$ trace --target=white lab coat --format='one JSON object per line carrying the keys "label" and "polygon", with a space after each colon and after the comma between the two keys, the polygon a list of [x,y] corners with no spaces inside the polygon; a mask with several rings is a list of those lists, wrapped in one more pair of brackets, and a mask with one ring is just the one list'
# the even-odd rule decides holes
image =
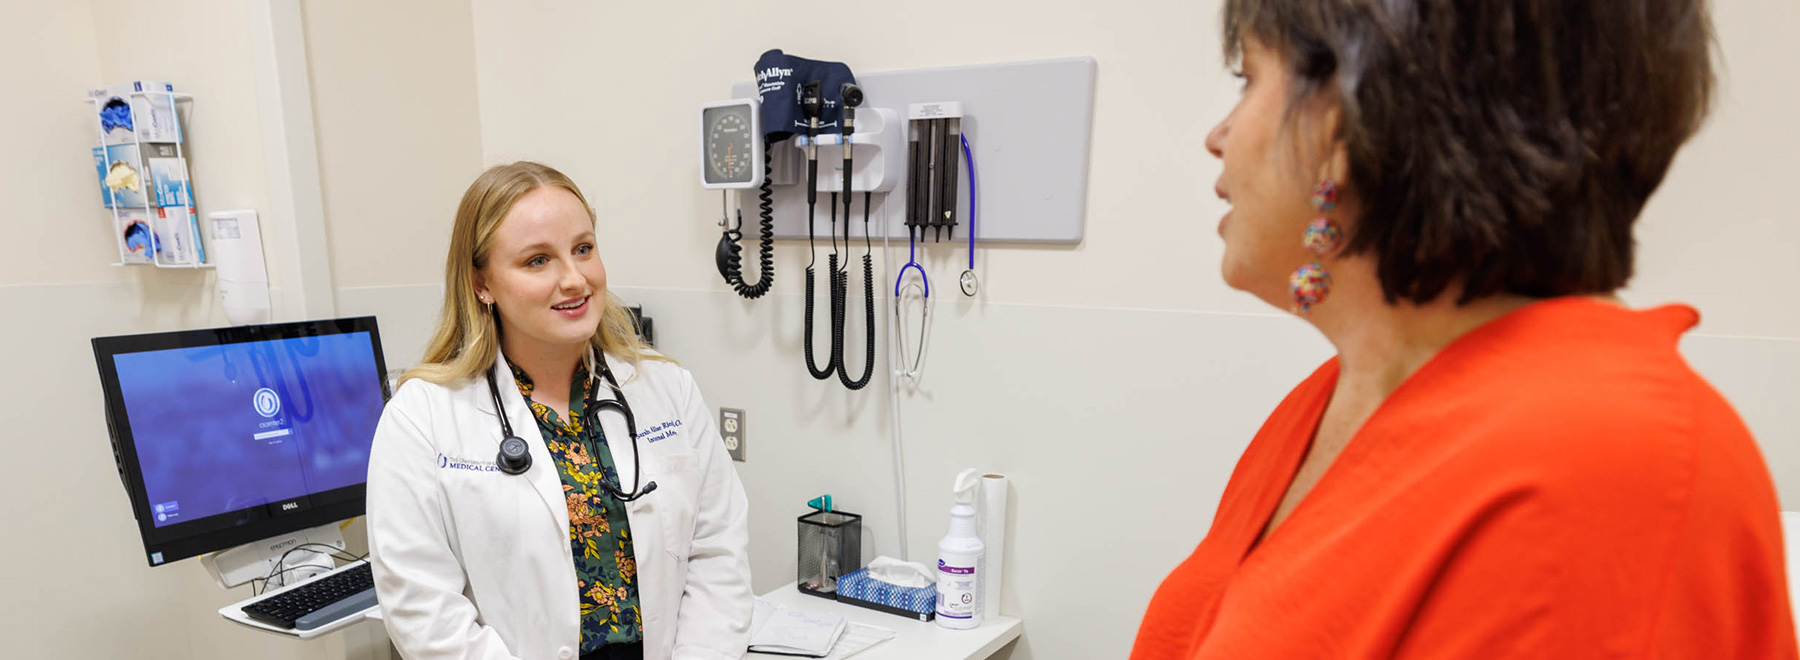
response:
{"label": "white lab coat", "polygon": [[[384,409],[371,449],[367,495],[367,527],[375,581],[388,633],[404,657],[417,660],[482,659],[570,660],[579,654],[579,608],[565,496],[556,465],[502,357],[495,365],[501,398],[514,433],[529,443],[533,462],[526,474],[510,476],[493,468],[502,434],[485,378],[476,378],[450,388],[415,379],[400,387]],[[753,599],[747,555],[747,498],[694,380],[685,369],[664,362],[644,361],[640,369],[607,357],[635,415],[645,478],[658,484],[656,491],[626,505],[636,561],[646,659],[739,659],[747,646]],[[622,486],[637,484],[624,418],[614,411],[601,411],[600,419]],[[601,382],[597,398],[610,398],[612,392]]]}

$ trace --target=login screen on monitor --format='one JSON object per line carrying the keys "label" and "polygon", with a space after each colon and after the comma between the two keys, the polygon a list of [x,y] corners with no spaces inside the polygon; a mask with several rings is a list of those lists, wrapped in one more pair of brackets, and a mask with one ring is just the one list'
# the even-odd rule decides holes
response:
{"label": "login screen on monitor", "polygon": [[136,449],[152,525],[159,528],[262,505],[277,516],[309,509],[311,495],[365,482],[370,443],[385,402],[375,352],[369,332],[346,333],[118,354],[113,356],[121,395]]}

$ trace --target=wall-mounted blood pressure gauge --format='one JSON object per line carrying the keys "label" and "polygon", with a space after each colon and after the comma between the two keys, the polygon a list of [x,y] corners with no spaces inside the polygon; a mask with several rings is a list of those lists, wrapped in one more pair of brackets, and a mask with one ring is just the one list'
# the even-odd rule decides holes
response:
{"label": "wall-mounted blood pressure gauge", "polygon": [[746,189],[761,185],[764,156],[758,104],[757,99],[749,98],[703,104],[701,113],[702,133],[702,150],[701,175],[703,187],[710,189]]}

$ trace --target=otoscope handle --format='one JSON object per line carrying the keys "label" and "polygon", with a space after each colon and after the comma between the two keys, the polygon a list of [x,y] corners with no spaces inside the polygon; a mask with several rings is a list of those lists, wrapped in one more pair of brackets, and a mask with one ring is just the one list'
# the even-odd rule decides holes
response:
{"label": "otoscope handle", "polygon": [[810,206],[816,204],[817,194],[817,177],[818,163],[816,158],[808,160],[807,193],[807,201]]}

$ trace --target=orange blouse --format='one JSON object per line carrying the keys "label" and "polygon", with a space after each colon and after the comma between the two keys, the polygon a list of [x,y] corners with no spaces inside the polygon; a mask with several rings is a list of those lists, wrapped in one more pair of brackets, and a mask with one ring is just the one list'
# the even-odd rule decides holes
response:
{"label": "orange blouse", "polygon": [[1725,400],[1686,364],[1676,349],[1679,336],[1698,322],[1697,312],[1681,305],[1637,312],[1583,297],[1537,302],[1459,337],[1388,396],[1285,522],[1255,545],[1306,453],[1339,374],[1334,358],[1293,391],[1267,421],[1238,462],[1206,538],[1164,581],[1151,601],[1131,656],[1133,660],[1293,658],[1679,658],[1792,660],[1798,657],[1785,577],[1777,498],[1766,466],[1749,432]]}

